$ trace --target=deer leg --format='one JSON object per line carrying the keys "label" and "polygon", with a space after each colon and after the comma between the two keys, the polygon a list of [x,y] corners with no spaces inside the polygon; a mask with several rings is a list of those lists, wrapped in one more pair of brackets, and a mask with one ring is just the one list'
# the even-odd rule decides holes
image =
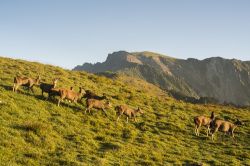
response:
{"label": "deer leg", "polygon": [[17,92],[18,92],[18,87],[20,87],[16,84],[14,88],[14,91]]}
{"label": "deer leg", "polygon": [[121,115],[119,115],[116,121],[118,121]]}
{"label": "deer leg", "polygon": [[195,125],[195,134],[197,137],[197,125]]}
{"label": "deer leg", "polygon": [[195,129],[195,133],[197,137],[198,135],[198,126],[196,124]]}
{"label": "deer leg", "polygon": [[127,121],[126,121],[128,124],[128,115],[127,117]]}
{"label": "deer leg", "polygon": [[60,106],[61,99],[59,97],[58,102],[58,106]]}
{"label": "deer leg", "polygon": [[236,141],[235,137],[233,131],[233,129],[231,132],[232,138],[234,141],[235,143]]}
{"label": "deer leg", "polygon": [[51,94],[52,93],[48,92],[48,96],[46,100],[50,99],[51,98]]}
{"label": "deer leg", "polygon": [[207,130],[207,138],[209,136],[210,132],[210,127],[208,125]]}
{"label": "deer leg", "polygon": [[14,82],[13,86],[12,91],[15,92],[15,88],[16,84]]}
{"label": "deer leg", "polygon": [[34,93],[33,86],[29,87],[29,88],[32,92],[33,93]]}
{"label": "deer leg", "polygon": [[214,142],[214,135],[218,130],[218,128],[214,128],[216,129],[214,130],[211,137],[213,142]]}
{"label": "deer leg", "polygon": [[234,138],[235,140],[234,133],[234,129],[232,130],[231,131],[232,138]]}
{"label": "deer leg", "polygon": [[214,143],[214,133],[212,133],[211,138]]}
{"label": "deer leg", "polygon": [[90,113],[91,115],[91,110],[90,112],[91,108],[88,108],[89,115]]}
{"label": "deer leg", "polygon": [[104,108],[102,108],[103,113],[104,111],[106,118],[107,116],[107,114]]}
{"label": "deer leg", "polygon": [[199,134],[200,130],[199,132],[200,126],[198,126],[197,129],[197,136],[199,136]]}
{"label": "deer leg", "polygon": [[69,107],[69,103],[70,103],[73,102],[71,103],[75,102],[70,100],[71,99],[65,99],[69,101],[69,102],[68,104],[67,102],[67,107]]}

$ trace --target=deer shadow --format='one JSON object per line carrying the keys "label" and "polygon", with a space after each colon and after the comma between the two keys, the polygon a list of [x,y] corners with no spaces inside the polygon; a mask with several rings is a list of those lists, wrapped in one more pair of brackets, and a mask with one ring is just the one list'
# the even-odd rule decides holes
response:
{"label": "deer shadow", "polygon": [[9,91],[10,89],[12,92],[13,86],[8,85],[0,84],[0,86],[4,88],[4,89]]}

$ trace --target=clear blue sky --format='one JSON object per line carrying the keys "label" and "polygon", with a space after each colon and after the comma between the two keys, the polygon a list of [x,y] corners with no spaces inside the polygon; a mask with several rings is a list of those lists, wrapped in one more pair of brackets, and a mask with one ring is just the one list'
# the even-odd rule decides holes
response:
{"label": "clear blue sky", "polygon": [[34,0],[0,0],[0,55],[10,57],[42,62],[60,66],[67,68],[72,68],[77,65],[86,62],[92,62],[104,61],[109,53],[120,50],[133,51],[151,51],[185,59],[189,57],[201,59],[213,56],[218,56],[226,58],[234,58],[244,60],[250,60],[250,0],[140,0],[42,0],[38,1]]}

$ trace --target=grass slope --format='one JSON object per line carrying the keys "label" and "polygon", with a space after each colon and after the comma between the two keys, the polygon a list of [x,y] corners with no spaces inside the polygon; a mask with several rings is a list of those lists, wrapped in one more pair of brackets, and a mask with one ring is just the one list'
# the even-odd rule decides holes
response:
{"label": "grass slope", "polygon": [[[203,127],[200,138],[194,135],[193,117],[199,115],[209,115],[213,110],[220,118],[232,121],[237,118],[247,120],[249,120],[250,114],[249,108],[243,109],[213,105],[195,105],[174,100],[156,87],[139,80],[120,78],[114,80],[82,72],[69,71],[53,66],[5,58],[0,58],[0,156],[0,165],[174,165],[189,165],[192,163],[201,163],[209,165],[246,165],[250,164],[250,134],[249,132],[250,126],[247,122],[245,126],[237,128],[235,133],[237,141],[235,144],[228,136],[222,143],[220,136],[223,134],[217,134],[215,143],[205,137],[205,131]],[[18,74],[36,77],[39,73],[45,82],[51,82],[52,78],[60,77],[59,87],[69,87],[73,85],[76,91],[78,86],[82,86],[86,89],[91,89],[99,94],[106,93],[114,105],[125,103],[134,107],[141,106],[146,114],[138,118],[138,123],[132,122],[127,124],[124,116],[117,124],[114,108],[108,110],[108,118],[100,111],[94,110],[92,115],[84,114],[85,106],[85,102],[76,105],[71,103],[57,107],[56,101],[45,101],[41,96],[40,89],[35,88],[35,94],[30,93],[25,90],[17,94],[12,92],[13,77]]]}

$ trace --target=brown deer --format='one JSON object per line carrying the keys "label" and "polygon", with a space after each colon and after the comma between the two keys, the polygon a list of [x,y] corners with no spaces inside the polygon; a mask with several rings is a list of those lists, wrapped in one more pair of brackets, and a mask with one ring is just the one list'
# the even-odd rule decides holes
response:
{"label": "brown deer", "polygon": [[[52,88],[50,92],[48,94],[50,99],[50,97],[60,96],[60,89],[62,91],[63,90],[67,90],[69,89],[63,88]],[[73,90],[73,87],[69,87],[71,88],[68,90],[74,91]]]}
{"label": "brown deer", "polygon": [[83,96],[88,99],[92,99],[103,100],[108,98],[104,95],[102,96],[99,96],[93,92],[89,90],[86,90],[86,94]]}
{"label": "brown deer", "polygon": [[45,83],[41,83],[40,85],[40,89],[42,90],[41,94],[42,92],[42,96],[44,96],[43,93],[45,92],[49,94],[53,88],[56,88],[57,83],[59,79],[57,78],[55,79],[54,79],[52,84]]}
{"label": "brown deer", "polygon": [[102,101],[95,99],[87,99],[86,101],[86,105],[87,107],[85,111],[85,115],[86,113],[87,109],[90,114],[90,110],[93,108],[97,109],[101,109],[105,114],[107,116],[105,109],[112,107],[112,104],[108,101],[105,103]]}
{"label": "brown deer", "polygon": [[57,89],[54,89],[52,90],[54,91],[58,93],[59,93],[60,98],[59,98],[58,102],[58,106],[61,104],[59,103],[65,99],[69,100],[70,101],[75,103],[81,100],[85,92],[83,88],[82,89],[80,86],[79,91],[78,93],[73,91],[74,90],[68,89],[66,89],[60,88],[59,87],[58,92],[56,91]]}
{"label": "brown deer", "polygon": [[118,116],[117,121],[119,120],[120,116],[122,116],[124,113],[127,117],[127,124],[128,122],[128,118],[134,118],[135,123],[137,121],[136,118],[137,114],[141,114],[145,113],[138,107],[138,109],[134,110],[136,109],[132,109],[130,108],[126,105],[118,105],[120,106],[116,106],[115,109],[117,112]]}
{"label": "brown deer", "polygon": [[210,135],[210,124],[215,118],[214,112],[212,112],[210,117],[202,116],[198,116],[194,118],[195,128],[195,133],[198,137],[199,135],[200,130],[199,132],[199,130],[201,126],[206,126],[207,128],[207,137],[209,133]]}
{"label": "brown deer", "polygon": [[14,79],[13,92],[17,92],[18,88],[21,86],[27,87],[30,90],[34,93],[33,88],[34,85],[39,85],[40,83],[40,76],[39,76],[35,79],[27,77],[23,77],[18,76],[14,77]]}
{"label": "brown deer", "polygon": [[212,132],[212,137],[211,135],[213,142],[214,140],[214,134],[218,131],[220,131],[224,133],[224,135],[227,134],[231,135],[234,140],[234,130],[239,126],[244,124],[239,120],[237,119],[235,123],[233,123],[223,120],[217,119],[211,122],[211,128],[213,129]]}

